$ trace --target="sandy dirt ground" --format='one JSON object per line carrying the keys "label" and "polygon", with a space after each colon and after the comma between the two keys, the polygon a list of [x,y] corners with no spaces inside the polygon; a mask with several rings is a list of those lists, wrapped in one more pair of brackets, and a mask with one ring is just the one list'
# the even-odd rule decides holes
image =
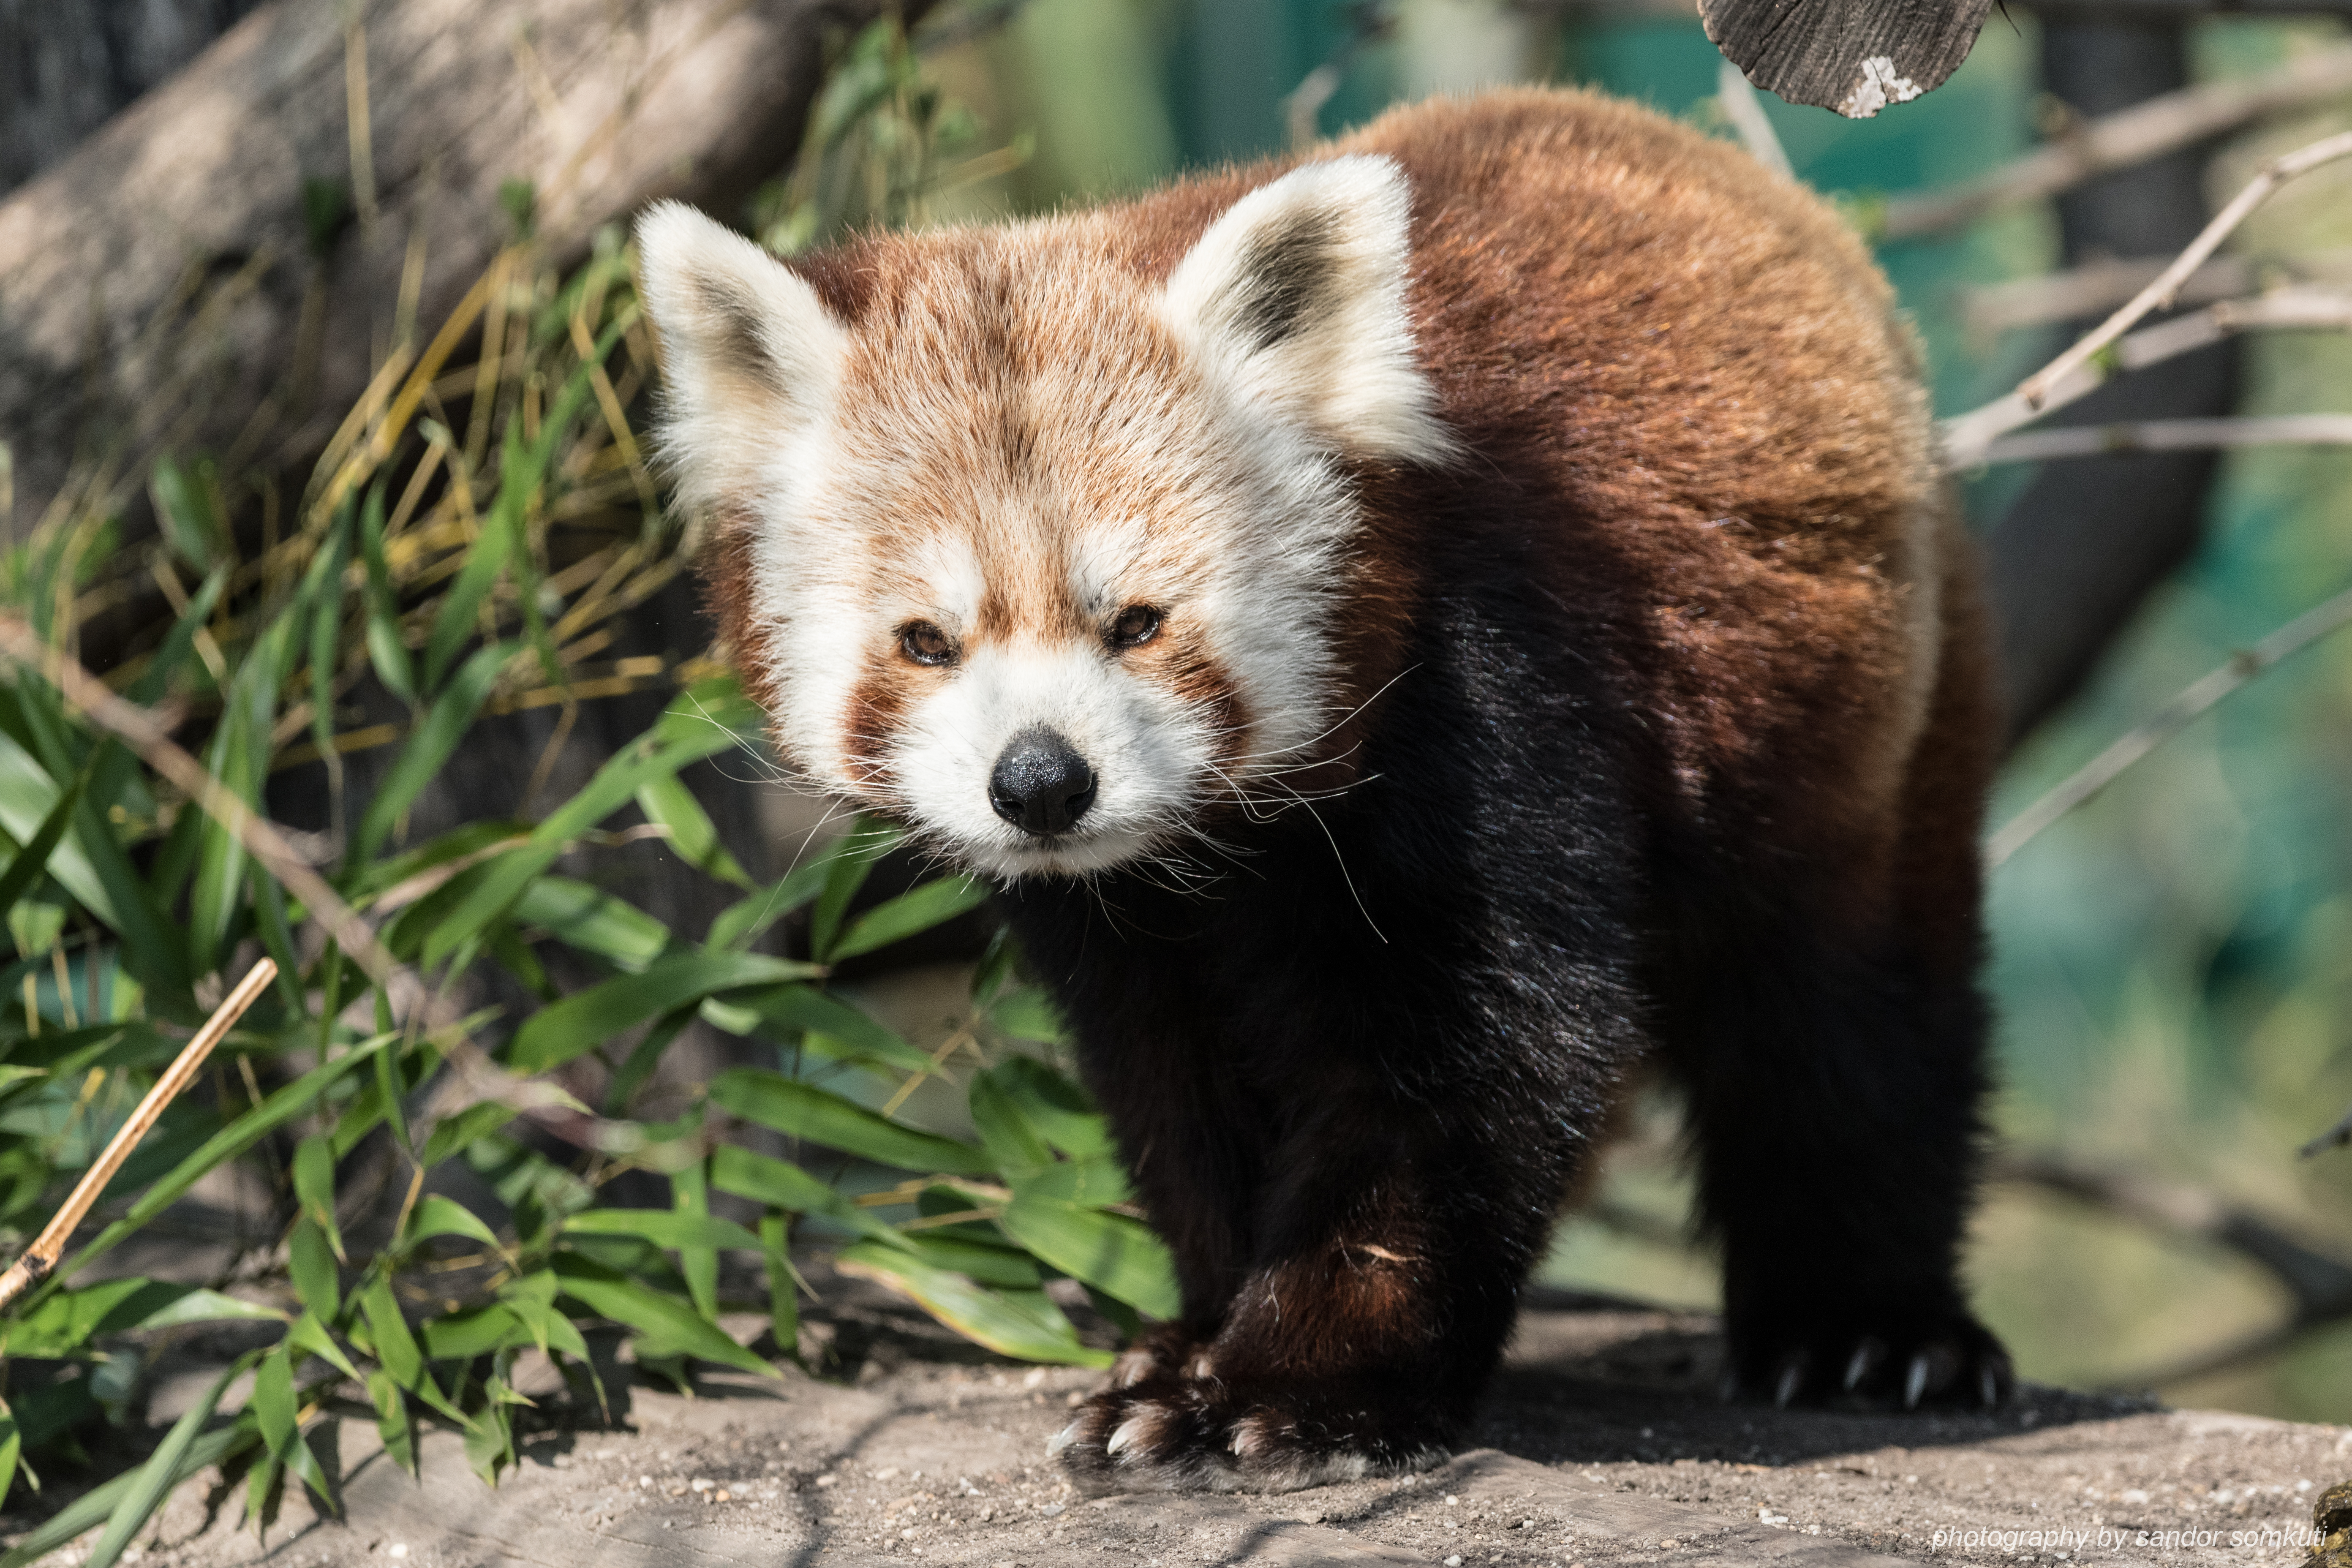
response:
{"label": "sandy dirt ground", "polygon": [[496,1489],[468,1471],[456,1436],[436,1432],[423,1442],[421,1481],[393,1466],[358,1408],[319,1435],[343,1482],[342,1517],[322,1516],[291,1497],[266,1541],[236,1528],[243,1490],[203,1476],[183,1487],[126,1559],[146,1568],[698,1568],[919,1562],[944,1564],[1401,1563],[1552,1565],[1770,1563],[1790,1568],[1851,1568],[1923,1556],[1974,1563],[2294,1563],[2306,1557],[2314,1500],[2352,1472],[2352,1432],[2033,1388],[1994,1415],[1898,1416],[1854,1411],[1780,1412],[1715,1399],[1719,1348],[1711,1320],[1555,1301],[1529,1313],[1465,1451],[1428,1474],[1276,1496],[1088,1498],[1071,1489],[1045,1450],[1095,1374],[996,1363],[881,1296],[840,1289],[806,1342],[823,1342],[830,1375],[709,1376],[691,1397],[637,1383],[616,1425],[538,1431]]}

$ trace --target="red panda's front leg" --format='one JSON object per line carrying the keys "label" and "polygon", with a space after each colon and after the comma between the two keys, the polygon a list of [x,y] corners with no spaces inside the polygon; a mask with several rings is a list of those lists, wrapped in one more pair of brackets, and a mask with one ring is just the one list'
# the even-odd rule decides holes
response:
{"label": "red panda's front leg", "polygon": [[[1371,1163],[1360,1157],[1398,1147],[1398,1107],[1321,1118],[1298,1142],[1316,1144],[1321,1179],[1276,1182],[1263,1197],[1258,1255],[1211,1335],[1163,1329],[1133,1350],[1056,1441],[1061,1458],[1083,1482],[1105,1489],[1199,1488],[1279,1490],[1423,1468],[1442,1458],[1463,1428],[1510,1325],[1517,1282],[1550,1215],[1540,1203],[1515,1226],[1460,1184],[1473,1175],[1410,1158]],[[1361,1130],[1335,1169],[1332,1123],[1346,1121]]]}

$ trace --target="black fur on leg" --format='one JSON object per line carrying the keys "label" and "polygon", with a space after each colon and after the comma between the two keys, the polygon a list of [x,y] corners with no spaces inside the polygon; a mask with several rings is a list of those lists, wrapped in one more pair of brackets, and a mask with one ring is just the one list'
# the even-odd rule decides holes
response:
{"label": "black fur on leg", "polygon": [[1724,1245],[1729,1393],[1786,1404],[1849,1398],[1879,1405],[1999,1403],[2013,1381],[2007,1353],[1969,1311],[1958,1282],[1958,1253],[1977,1178],[1982,1127],[1984,1006],[1965,976],[1937,977],[1934,965],[1898,950],[1864,956],[1824,938],[1825,921],[1759,914],[1695,941],[1680,967],[1683,983],[1668,982],[1667,1055],[1688,1093],[1705,1221]]}
{"label": "black fur on leg", "polygon": [[1244,858],[1206,894],[1180,894],[1124,875],[1085,885],[1022,884],[1005,899],[1012,921],[1076,1027],[1082,1068],[1177,1258],[1184,1326],[1163,1332],[1082,1410],[1063,1440],[1062,1458],[1089,1486],[1282,1489],[1422,1466],[1441,1456],[1462,1428],[1510,1330],[1520,1282],[1543,1251],[1561,1193],[1583,1162],[1639,1040],[1633,995],[1640,891],[1632,871],[1638,840],[1595,677],[1566,640],[1512,637],[1475,599],[1433,607],[1408,677],[1388,696],[1362,783],[1344,797],[1256,827]]}

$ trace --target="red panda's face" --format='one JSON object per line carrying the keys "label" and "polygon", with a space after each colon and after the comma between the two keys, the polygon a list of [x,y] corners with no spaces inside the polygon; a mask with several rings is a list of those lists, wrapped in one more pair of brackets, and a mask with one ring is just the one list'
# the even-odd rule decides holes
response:
{"label": "red panda's face", "polygon": [[679,206],[656,208],[639,227],[647,308],[663,331],[672,395],[665,444],[687,501],[718,508],[737,535],[719,570],[741,572],[737,653],[790,761],[826,785],[897,816],[972,868],[1004,878],[1097,871],[1176,844],[1221,803],[1272,805],[1339,717],[1334,629],[1346,614],[1355,516],[1334,460],[1344,455],[1427,460],[1445,452],[1402,311],[1408,207],[1401,176],[1385,161],[1351,158],[1307,166],[1243,199],[1213,226],[1163,286],[1105,261],[1080,219],[907,241],[888,292],[854,325],[835,321],[804,281],[741,239]]}

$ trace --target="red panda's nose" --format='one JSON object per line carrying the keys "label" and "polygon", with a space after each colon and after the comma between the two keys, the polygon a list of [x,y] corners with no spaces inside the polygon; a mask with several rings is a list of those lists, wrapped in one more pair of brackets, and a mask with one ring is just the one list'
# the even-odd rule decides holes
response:
{"label": "red panda's nose", "polygon": [[1040,725],[1015,734],[1000,755],[990,778],[990,802],[998,816],[1031,835],[1045,836],[1067,832],[1096,800],[1097,782],[1086,762],[1056,731]]}

